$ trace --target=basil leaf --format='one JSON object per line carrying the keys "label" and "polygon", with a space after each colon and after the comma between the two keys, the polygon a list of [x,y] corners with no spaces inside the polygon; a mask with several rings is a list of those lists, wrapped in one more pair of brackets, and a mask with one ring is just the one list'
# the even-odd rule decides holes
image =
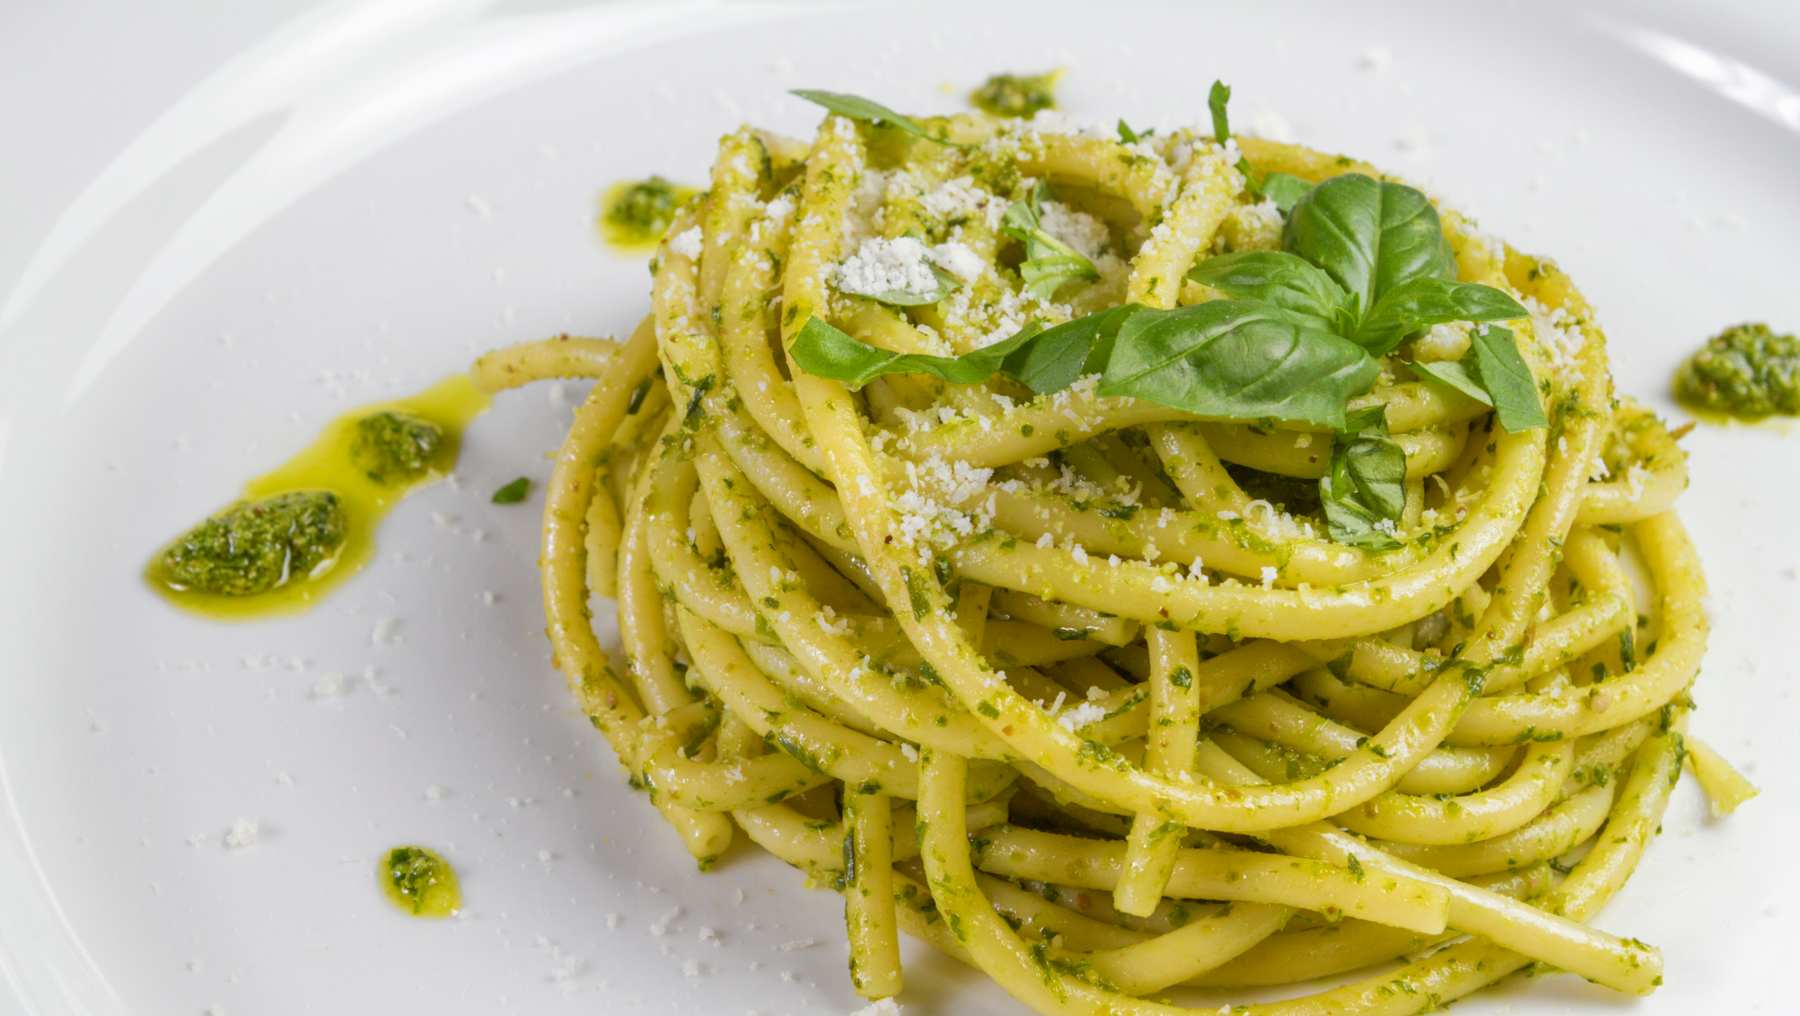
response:
{"label": "basil leaf", "polygon": [[916,121],[877,102],[852,94],[810,89],[794,89],[791,94],[818,105],[833,113],[855,120],[879,126],[888,126],[930,141],[952,147],[965,148],[970,146],[952,141],[932,133]]}
{"label": "basil leaf", "polygon": [[520,476],[496,489],[491,496],[491,502],[495,504],[513,504],[523,502],[529,493],[531,482],[528,477]]}
{"label": "basil leaf", "polygon": [[1262,181],[1262,192],[1264,196],[1273,201],[1283,214],[1288,214],[1302,197],[1313,188],[1313,183],[1295,175],[1279,172],[1267,174]]}
{"label": "basil leaf", "polygon": [[1038,394],[1060,391],[1084,375],[1103,372],[1121,326],[1142,308],[1136,304],[1126,304],[1072,320],[1037,333],[1031,340],[1019,346],[1004,359],[1001,369]]}
{"label": "basil leaf", "polygon": [[1135,130],[1121,117],[1117,122],[1116,129],[1121,143],[1126,144],[1134,143],[1140,140],[1147,139],[1155,134],[1155,128],[1151,128],[1140,131]]}
{"label": "basil leaf", "polygon": [[1025,283],[1026,292],[1048,302],[1065,282],[1076,280],[1089,280],[1097,278],[1097,272],[1084,256],[1076,255],[1051,255],[1027,260],[1020,265],[1021,275]]}
{"label": "basil leaf", "polygon": [[1284,311],[1302,325],[1336,333],[1344,331],[1350,309],[1348,294],[1325,272],[1292,253],[1274,251],[1249,251],[1213,257],[1201,262],[1189,271],[1188,278],[1216,289],[1231,297],[1259,301]]}
{"label": "basil leaf", "polygon": [[1042,300],[1050,300],[1063,283],[1068,281],[1098,279],[1098,272],[1089,259],[1044,229],[1041,224],[1040,202],[1046,197],[1047,190],[1041,182],[1024,200],[1012,202],[1002,217],[1002,233],[1025,245],[1026,259],[1019,267],[1028,292]]}
{"label": "basil leaf", "polygon": [[1406,365],[1414,374],[1452,389],[1484,405],[1493,406],[1492,399],[1464,362],[1452,361],[1434,361],[1430,362],[1410,362]]}
{"label": "basil leaf", "polygon": [[1358,346],[1339,336],[1297,324],[1277,309],[1246,301],[1219,300],[1171,310],[1141,310],[1122,322],[1100,385],[1099,394],[1131,396],[1211,418],[1252,420],[1268,418],[1342,427],[1347,399],[1368,389],[1378,373],[1377,363]]}
{"label": "basil leaf", "polygon": [[920,306],[935,303],[942,299],[959,285],[959,280],[954,276],[932,265],[931,270],[936,282],[935,288],[927,293],[915,293],[904,290],[888,290],[873,294],[851,293],[850,295],[865,296],[880,303],[896,306]]}
{"label": "basil leaf", "polygon": [[816,317],[809,317],[790,347],[790,354],[797,366],[809,373],[842,382],[855,391],[879,377],[892,374],[925,373],[956,384],[975,384],[992,376],[1009,354],[1037,334],[1035,328],[1029,326],[1009,338],[958,357],[896,353],[866,344]]}
{"label": "basil leaf", "polygon": [[1369,313],[1384,294],[1413,279],[1423,277],[1454,279],[1453,259],[1436,213],[1423,193],[1410,187],[1376,180],[1363,174],[1344,174],[1324,181],[1307,192],[1292,209],[1284,234],[1284,247],[1325,270],[1351,295],[1359,318]]}
{"label": "basil leaf", "polygon": [[1509,433],[1546,426],[1548,422],[1533,376],[1518,350],[1514,334],[1505,327],[1486,325],[1472,331],[1470,358],[1474,374],[1490,397],[1499,423]]}
{"label": "basil leaf", "polygon": [[1457,282],[1431,276],[1421,276],[1409,280],[1387,291],[1364,317],[1350,337],[1376,356],[1394,349],[1407,335],[1431,325],[1457,321],[1475,322],[1509,320],[1527,316],[1527,310],[1505,292],[1481,284]]}
{"label": "basil leaf", "polygon": [[1373,406],[1348,414],[1344,429],[1334,437],[1330,467],[1320,481],[1320,495],[1330,537],[1336,542],[1376,550],[1398,547],[1393,528],[1404,508],[1406,459],[1400,447],[1388,437],[1384,406]]}

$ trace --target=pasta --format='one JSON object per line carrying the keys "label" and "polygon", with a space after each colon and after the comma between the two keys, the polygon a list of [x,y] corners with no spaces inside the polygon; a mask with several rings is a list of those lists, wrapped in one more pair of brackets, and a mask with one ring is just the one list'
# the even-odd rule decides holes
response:
{"label": "pasta", "polygon": [[[1522,302],[1516,345],[1549,426],[1500,426],[1506,407],[1402,368],[1402,351],[1387,352],[1347,411],[1382,413],[1402,501],[1364,545],[1340,539],[1327,506],[1345,432],[1303,420],[1223,418],[1102,390],[1091,375],[1044,394],[1001,372],[962,382],[931,373],[1003,339],[1128,304],[1155,310],[1202,306],[1226,295],[1188,270],[1211,255],[1279,247],[1283,210],[1258,191],[1279,173],[1306,185],[1373,168],[1293,145],[1180,131],[1131,141],[975,117],[883,124],[828,115],[810,145],[745,128],[722,139],[708,190],[681,207],[653,261],[652,311],[623,344],[563,338],[497,350],[476,364],[477,380],[495,390],[550,376],[594,379],[554,463],[540,557],[553,658],[630,775],[705,869],[741,834],[844,897],[853,986],[870,999],[901,991],[898,930],[925,938],[1042,1013],[1181,1012],[1168,995],[1340,977],[1340,987],[1232,1010],[1268,1014],[1413,1012],[1447,1003],[1536,962],[1636,995],[1661,983],[1657,949],[1586,924],[1626,879],[1652,836],[1686,752],[1683,732],[1706,636],[1701,568],[1671,505],[1686,481],[1684,454],[1654,414],[1614,395],[1594,311],[1555,264],[1504,247],[1449,210],[1439,213],[1455,276]],[[880,354],[922,354],[933,366],[846,384],[800,364],[795,345],[816,318]],[[1403,355],[1449,362],[1492,334],[1452,322],[1415,330]],[[1727,811],[1754,790],[1704,748],[1692,759]],[[591,595],[616,598],[622,647],[615,663],[589,623]],[[1027,212],[1069,275],[1039,284],[1051,263],[1010,239]],[[929,300],[867,292],[886,277],[939,289]]]}

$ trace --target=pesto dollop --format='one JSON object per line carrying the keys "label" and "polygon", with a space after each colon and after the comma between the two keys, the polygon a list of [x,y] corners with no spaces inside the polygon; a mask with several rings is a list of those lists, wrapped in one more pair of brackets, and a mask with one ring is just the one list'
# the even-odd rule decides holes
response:
{"label": "pesto dollop", "polygon": [[163,581],[175,589],[230,596],[248,596],[264,593],[330,564],[347,537],[347,520],[337,494],[317,490],[293,492],[237,504],[199,524],[170,545],[161,558]]}
{"label": "pesto dollop", "polygon": [[1792,335],[1775,334],[1767,324],[1747,323],[1730,327],[1712,338],[1677,371],[1674,390],[1679,399],[1695,407],[1745,418],[1758,418],[1776,414],[1800,414],[1800,342]]}
{"label": "pesto dollop", "polygon": [[434,423],[409,413],[389,410],[372,414],[357,421],[355,438],[351,450],[352,461],[374,482],[383,483],[414,479],[425,473],[443,441],[443,430]]}
{"label": "pesto dollop", "polygon": [[460,908],[460,890],[457,877],[449,862],[437,853],[427,848],[408,845],[393,848],[385,854],[378,870],[378,878],[386,896],[398,907],[413,916],[435,918],[451,916]]}
{"label": "pesto dollop", "polygon": [[646,179],[626,183],[611,197],[604,211],[605,222],[628,233],[643,237],[659,237],[669,226],[682,199],[680,189],[676,184],[660,176],[654,175]]}
{"label": "pesto dollop", "polygon": [[1055,108],[1054,87],[1062,72],[1058,70],[1032,75],[1000,73],[990,76],[968,96],[972,104],[985,112],[998,116],[1026,118],[1041,110]]}

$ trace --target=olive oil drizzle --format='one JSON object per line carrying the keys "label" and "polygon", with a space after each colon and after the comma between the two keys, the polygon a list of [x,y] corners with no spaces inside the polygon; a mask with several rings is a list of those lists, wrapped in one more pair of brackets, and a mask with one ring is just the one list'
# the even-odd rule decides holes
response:
{"label": "olive oil drizzle", "polygon": [[[410,490],[441,478],[455,467],[464,428],[489,405],[490,399],[467,374],[457,374],[406,398],[358,407],[331,420],[313,441],[283,464],[245,484],[241,499],[249,501],[295,491],[326,490],[338,495],[348,524],[345,539],[331,564],[312,575],[296,575],[268,592],[240,597],[179,588],[171,582],[163,564],[165,548],[158,550],[143,571],[150,588],[181,609],[217,619],[245,619],[291,613],[307,609],[357,572],[374,555],[376,531],[382,519]],[[375,481],[353,457],[358,421],[382,410],[407,413],[433,423],[443,430],[443,439],[431,455],[426,470],[414,476]]]}

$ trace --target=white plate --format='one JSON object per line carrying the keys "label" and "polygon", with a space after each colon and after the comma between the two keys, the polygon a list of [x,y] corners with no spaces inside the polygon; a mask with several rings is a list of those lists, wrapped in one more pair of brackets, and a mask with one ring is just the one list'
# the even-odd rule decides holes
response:
{"label": "white plate", "polygon": [[[176,613],[144,591],[136,568],[159,543],[283,457],[344,406],[415,389],[503,342],[559,331],[618,332],[645,308],[644,265],[601,250],[589,223],[602,184],[652,171],[701,180],[715,138],[744,119],[803,133],[818,111],[782,94],[795,85],[847,89],[918,111],[949,110],[987,70],[1064,64],[1071,112],[1141,124],[1199,120],[1214,76],[1233,82],[1240,125],[1362,155],[1418,177],[1522,247],[1560,257],[1610,326],[1619,384],[1666,410],[1665,384],[1680,355],[1717,327],[1745,318],[1800,328],[1793,248],[1800,231],[1800,22],[1778,4],[1697,15],[1621,3],[1584,12],[1567,3],[1177,7],[1081,4],[842,10],[720,4],[655,6],[392,2],[282,11],[265,4],[15,10],[0,37],[0,122],[10,125],[0,172],[0,618],[0,968],[25,1012],[510,1012],[851,1010],[837,901],[770,859],[739,856],[701,877],[580,716],[547,662],[535,585],[535,508],[489,506],[486,493],[521,471],[540,478],[569,409],[544,388],[506,397],[469,435],[457,486],[437,486],[406,501],[381,532],[381,559],[312,615],[224,627]],[[1635,1012],[1777,1011],[1796,949],[1800,768],[1792,662],[1800,653],[1793,505],[1800,499],[1800,433],[1703,427],[1689,439],[1695,483],[1682,502],[1711,574],[1714,637],[1693,726],[1762,782],[1764,796],[1716,826],[1684,784],[1641,871],[1600,923],[1663,947],[1669,983]],[[464,872],[467,917],[438,925],[399,918],[375,892],[373,866],[384,847],[411,840],[441,845]],[[908,1002],[926,1011],[1010,1010],[996,990],[909,945]],[[1618,1000],[1564,976],[1528,982],[1458,1012],[1616,1011]],[[347,696],[315,700],[320,675],[366,671]],[[228,851],[220,838],[238,817],[260,823],[259,843]],[[1385,71],[1363,66],[1374,46],[1392,55]],[[383,618],[399,619],[392,640],[371,638]]]}

